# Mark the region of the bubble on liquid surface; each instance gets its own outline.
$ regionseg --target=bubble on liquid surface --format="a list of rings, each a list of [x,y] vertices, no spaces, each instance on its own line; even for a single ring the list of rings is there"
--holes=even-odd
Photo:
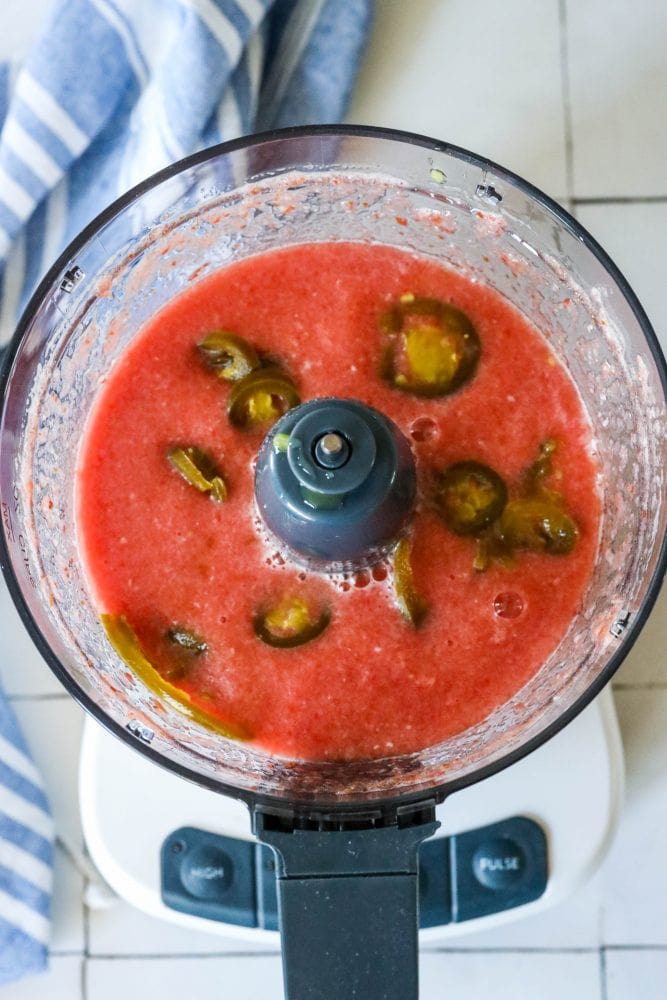
[[[432,440],[438,436],[438,426],[436,422],[429,417],[421,417],[412,422],[410,429],[410,434],[413,439],[418,442],[423,442]]]
[[[519,593],[511,591],[507,591],[498,594],[494,599],[493,604],[494,612],[496,616],[502,619],[517,619],[522,613],[524,609],[524,601],[522,597]]]

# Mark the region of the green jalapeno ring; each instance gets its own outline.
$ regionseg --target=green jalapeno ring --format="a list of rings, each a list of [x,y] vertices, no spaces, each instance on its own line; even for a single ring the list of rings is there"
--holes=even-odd
[[[572,551],[579,537],[579,529],[576,523],[555,500],[538,496],[514,500],[508,503],[497,525],[498,540],[502,546],[511,550],[543,551],[551,555],[565,555]]]
[[[508,493],[506,485],[498,473],[490,467],[475,461],[463,461],[453,465],[440,474],[436,484],[435,501],[438,512],[450,530],[459,535],[474,535],[482,531],[499,518],[508,501]]]
[[[234,382],[240,380],[260,366],[260,359],[254,348],[243,338],[229,331],[222,330],[211,332],[196,346],[207,367],[215,370],[217,376],[227,381]]]
[[[380,327],[390,340],[383,352],[380,364],[380,376],[394,388],[416,395],[433,398],[451,393],[470,379],[476,370],[481,350],[481,345],[476,329],[465,313],[448,303],[425,297],[405,296],[403,300],[386,312],[380,319]],[[400,362],[401,353],[404,361],[403,371]]]
[[[282,634],[268,624],[268,619],[273,609],[258,612],[253,619],[253,628],[256,635],[260,640],[271,647],[284,649],[295,648],[313,640],[323,633],[330,623],[331,619],[330,609],[325,608],[320,613],[317,619],[309,622],[290,634],[286,632]]]
[[[478,571],[485,571],[493,561],[506,568],[513,566],[515,553],[522,551],[529,551],[555,556],[567,555],[573,550],[580,536],[580,530],[574,518],[565,510],[563,498],[559,493],[547,487],[546,481],[553,473],[553,456],[557,448],[557,441],[551,438],[541,443],[537,459],[525,472],[519,485],[518,496],[506,503],[499,517],[479,534],[473,568]]]
[[[233,385],[228,404],[228,417],[234,426],[244,429],[257,425],[275,421],[286,412],[300,403],[300,396],[290,376],[277,367],[257,368]]]

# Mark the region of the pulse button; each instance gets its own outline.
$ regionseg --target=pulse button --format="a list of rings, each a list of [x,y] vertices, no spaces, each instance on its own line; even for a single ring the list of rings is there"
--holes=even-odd
[[[452,921],[457,923],[504,911],[537,900],[546,890],[549,870],[546,835],[540,825],[528,817],[516,816],[487,826],[451,836],[452,908]]]
[[[526,868],[526,857],[520,846],[515,842],[506,838],[495,838],[484,842],[478,847],[473,856],[472,865],[474,873],[478,881],[487,888],[500,890],[508,888],[522,881]]]

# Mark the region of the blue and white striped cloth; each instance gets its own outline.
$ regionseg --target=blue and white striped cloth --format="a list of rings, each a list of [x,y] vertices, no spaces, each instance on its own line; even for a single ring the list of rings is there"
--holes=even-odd
[[[342,120],[370,25],[372,0],[57,0],[39,39],[20,66],[0,65],[0,267],[4,271],[0,293],[0,344],[9,338],[22,305],[59,252],[103,207],[147,176],[195,150],[254,131],[289,125]]]
[[[37,972],[46,967],[52,875],[54,830],[40,775],[31,759],[11,708],[4,698],[0,697],[0,985],[11,981],[28,972]]]
[[[18,313],[44,273],[67,243],[109,202],[155,171],[196,150],[253,131],[290,125],[341,121],[370,26],[372,0],[57,0],[38,40],[20,65],[0,64],[0,347],[11,336]],[[46,961],[53,838],[46,797],[10,708],[0,692],[0,984],[43,967]]]

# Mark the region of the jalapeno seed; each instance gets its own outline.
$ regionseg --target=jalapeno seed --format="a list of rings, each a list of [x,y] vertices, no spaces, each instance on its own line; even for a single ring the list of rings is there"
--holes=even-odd
[[[174,626],[167,631],[167,637],[171,643],[183,650],[198,656],[208,651],[208,646],[206,642],[194,632],[179,626]]]

